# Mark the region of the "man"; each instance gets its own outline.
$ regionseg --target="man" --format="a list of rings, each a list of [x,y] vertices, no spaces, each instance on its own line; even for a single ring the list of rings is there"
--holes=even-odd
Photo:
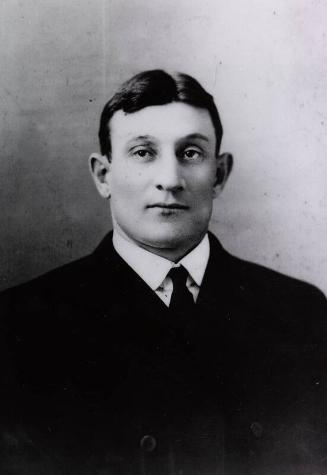
[[[214,100],[195,79],[183,74],[170,75],[160,70],[142,72],[126,82],[107,104],[102,113],[99,133],[101,153],[90,156],[90,169],[99,193],[111,202],[113,228],[93,254],[3,294],[1,299],[4,341],[4,385],[3,473],[127,474],[176,475],[326,473],[326,299],[315,287],[229,255],[208,230],[213,200],[223,189],[232,167],[232,156],[219,153],[222,129]]]

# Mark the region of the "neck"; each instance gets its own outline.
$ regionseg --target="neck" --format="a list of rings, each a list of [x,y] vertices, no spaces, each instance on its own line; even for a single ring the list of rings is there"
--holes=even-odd
[[[140,247],[150,252],[166,259],[170,261],[175,263],[179,262],[182,258],[190,252],[200,243],[201,239],[191,245],[176,249],[166,247],[164,248],[152,246],[141,243],[136,243]]]
[[[172,262],[176,263],[178,262],[198,245],[204,237],[205,233],[197,237],[190,241],[183,243],[177,243],[175,246],[171,243],[162,244],[162,243],[155,244],[151,244],[140,241],[133,239],[128,236],[118,228],[114,227],[115,232],[117,232],[121,237],[145,250],[152,253],[164,258]]]

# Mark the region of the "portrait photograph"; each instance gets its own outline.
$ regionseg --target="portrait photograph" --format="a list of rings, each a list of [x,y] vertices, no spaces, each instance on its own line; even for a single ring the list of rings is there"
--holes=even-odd
[[[72,0],[66,3],[56,0],[2,0],[0,6],[0,126],[1,154],[0,191],[1,208],[0,249],[0,474],[11,475],[322,475],[327,473],[327,87],[327,4],[319,0],[258,0],[230,2],[222,0]]]

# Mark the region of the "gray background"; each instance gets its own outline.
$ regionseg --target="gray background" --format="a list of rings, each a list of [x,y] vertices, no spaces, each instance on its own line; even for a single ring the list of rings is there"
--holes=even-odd
[[[160,67],[191,73],[215,96],[225,130],[222,150],[233,152],[236,166],[223,194],[216,202],[211,228],[220,238],[226,248],[236,254],[314,283],[327,292],[327,164],[326,160],[327,94],[327,2],[317,0],[129,0],[1,0],[0,5],[0,136],[1,144],[0,193],[1,215],[0,238],[0,288],[6,288],[90,252],[110,227],[109,209],[106,202],[99,198],[88,174],[87,159],[90,152],[98,150],[97,139],[98,118],[104,104],[120,82],[140,70]]]

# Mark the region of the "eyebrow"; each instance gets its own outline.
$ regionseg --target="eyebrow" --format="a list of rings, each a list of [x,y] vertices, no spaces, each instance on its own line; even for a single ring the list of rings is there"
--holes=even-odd
[[[156,138],[152,136],[148,135],[138,135],[140,136],[133,137],[128,141],[128,145],[129,144],[133,142],[142,140],[153,143],[156,142]],[[197,139],[209,142],[209,138],[206,136],[200,133],[191,133],[186,136],[181,138],[180,140],[184,140]]]
[[[147,135],[141,135],[133,137],[127,142],[128,145],[134,142],[139,141],[144,141],[153,143],[157,141],[156,140],[153,136]]]
[[[204,141],[209,142],[209,138],[206,136],[200,133],[193,133],[188,135],[184,138],[187,139],[199,139]]]

